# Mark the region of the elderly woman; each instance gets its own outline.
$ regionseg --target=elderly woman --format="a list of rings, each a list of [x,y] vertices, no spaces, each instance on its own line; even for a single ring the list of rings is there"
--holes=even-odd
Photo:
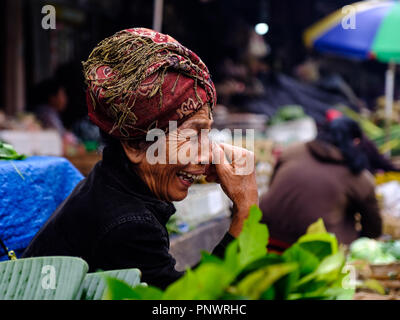
[[[99,269],[106,270],[138,267],[142,272],[142,280],[150,284],[164,288],[183,274],[175,269],[175,260],[169,253],[169,238],[166,228],[167,221],[175,211],[172,201],[179,201],[185,198],[192,183],[197,176],[206,175],[208,181],[218,181],[234,205],[234,212],[229,230],[214,250],[214,254],[221,256],[229,242],[239,235],[250,206],[258,203],[258,198],[254,170],[245,175],[236,175],[235,167],[238,159],[253,159],[252,154],[244,150],[229,157],[230,146],[212,144],[202,132],[209,130],[212,124],[211,112],[216,100],[216,93],[207,68],[199,57],[169,36],[148,29],[136,28],[121,31],[99,43],[83,65],[87,86],[87,101],[89,117],[100,129],[106,145],[103,151],[103,158],[93,169],[86,179],[80,182],[68,198],[61,204],[34,238],[24,253],[24,257],[57,255],[78,256],[86,260],[91,272]],[[166,133],[165,147],[149,153],[156,142],[147,141],[146,137],[154,129]],[[173,155],[186,155],[194,143],[201,152],[189,155],[190,161],[181,162],[182,157]],[[153,161],[163,149],[166,155],[166,161]],[[221,159],[218,164],[210,164],[215,155]],[[169,121],[175,121],[177,127],[171,131]],[[191,132],[191,137],[186,136],[184,132]]]

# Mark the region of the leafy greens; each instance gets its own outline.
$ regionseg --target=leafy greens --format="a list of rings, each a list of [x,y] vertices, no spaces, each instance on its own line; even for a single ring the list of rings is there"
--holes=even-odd
[[[326,232],[322,218],[308,228],[307,233],[281,255],[266,252],[269,235],[267,225],[260,223],[262,213],[258,207],[253,205],[239,237],[230,243],[227,248],[223,260],[203,251],[200,265],[194,270],[188,269],[183,277],[174,282],[164,291],[154,287],[140,285],[132,288],[117,279],[106,278],[107,288],[105,295],[105,299],[126,299],[189,300],[202,299],[206,300],[225,299],[288,299],[292,300],[301,299],[351,299],[354,293],[354,289],[344,288],[342,284],[347,274],[342,272],[345,262],[345,255],[338,247],[337,239],[334,235]]]

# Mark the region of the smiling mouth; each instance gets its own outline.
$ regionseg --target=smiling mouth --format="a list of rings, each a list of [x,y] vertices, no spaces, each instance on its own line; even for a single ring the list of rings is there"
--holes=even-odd
[[[185,184],[191,185],[195,180],[200,180],[203,176],[202,174],[198,175],[189,173],[184,171],[179,171],[177,174],[178,177],[185,182]]]

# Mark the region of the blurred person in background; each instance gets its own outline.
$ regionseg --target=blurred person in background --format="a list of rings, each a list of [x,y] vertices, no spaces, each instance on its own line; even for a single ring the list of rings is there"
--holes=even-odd
[[[73,155],[77,153],[84,154],[84,149],[77,138],[73,133],[66,129],[61,118],[61,113],[65,112],[67,107],[68,99],[64,86],[55,78],[49,78],[39,83],[34,90],[34,113],[44,129],[53,129],[57,131],[61,138],[63,143],[63,155]]]
[[[382,222],[375,194],[375,187],[373,177],[367,170],[369,160],[361,146],[363,135],[361,129],[355,121],[343,117],[330,121],[319,133],[316,139],[311,142],[290,146],[280,155],[275,168],[268,191],[260,201],[260,206],[263,213],[263,221],[269,228],[271,239],[269,245],[270,249],[280,252],[287,248],[306,232],[308,226],[320,218],[324,221],[327,231],[335,233],[340,243],[348,244],[361,236],[375,238],[381,236]],[[361,232],[356,229],[356,214],[361,216]]]
[[[55,76],[62,84],[68,97],[68,103],[66,108],[67,112],[63,112],[61,115],[63,123],[83,144],[88,152],[96,150],[101,142],[99,130],[97,126],[91,122],[85,110],[86,106],[85,89],[84,77],[83,77],[82,72],[81,61],[77,60],[73,60],[59,66],[55,72]]]
[[[345,97],[350,104],[354,106],[359,110],[361,110],[367,107],[366,103],[358,97],[350,85],[346,81],[342,75],[334,69],[324,67],[322,62],[318,60],[309,58],[294,69],[294,73],[297,79],[304,83],[312,85],[321,90]]]
[[[265,58],[270,54],[270,48],[262,36],[258,35],[251,26],[244,22],[240,22],[236,27],[241,36],[236,39],[236,44],[237,48],[234,54],[228,55],[222,59],[217,68],[217,78],[216,87],[219,99],[219,103],[229,107],[231,109],[238,109],[235,111],[244,112],[248,111],[246,107],[247,103],[252,100],[262,98],[265,93],[265,89],[260,77],[269,72],[269,67],[265,62]]]
[[[61,119],[60,114],[64,111],[66,107],[68,102],[68,98],[65,91],[64,87],[55,79],[50,78],[45,80],[38,84],[35,90],[35,107],[34,111],[38,119],[41,123],[44,129],[55,129],[59,133],[62,138],[66,132],[66,130]]]

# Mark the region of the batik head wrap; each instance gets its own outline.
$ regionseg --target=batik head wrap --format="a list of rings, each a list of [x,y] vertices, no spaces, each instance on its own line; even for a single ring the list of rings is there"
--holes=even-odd
[[[89,117],[100,129],[116,138],[129,140],[144,137],[149,130],[157,127],[167,132],[169,121],[176,120],[178,125],[195,113],[198,109],[207,103],[211,111],[216,102],[216,93],[207,67],[198,56],[171,37],[146,28],[134,28],[121,31],[100,42],[91,53],[87,61],[83,63],[84,72],[87,89],[86,95]]]

